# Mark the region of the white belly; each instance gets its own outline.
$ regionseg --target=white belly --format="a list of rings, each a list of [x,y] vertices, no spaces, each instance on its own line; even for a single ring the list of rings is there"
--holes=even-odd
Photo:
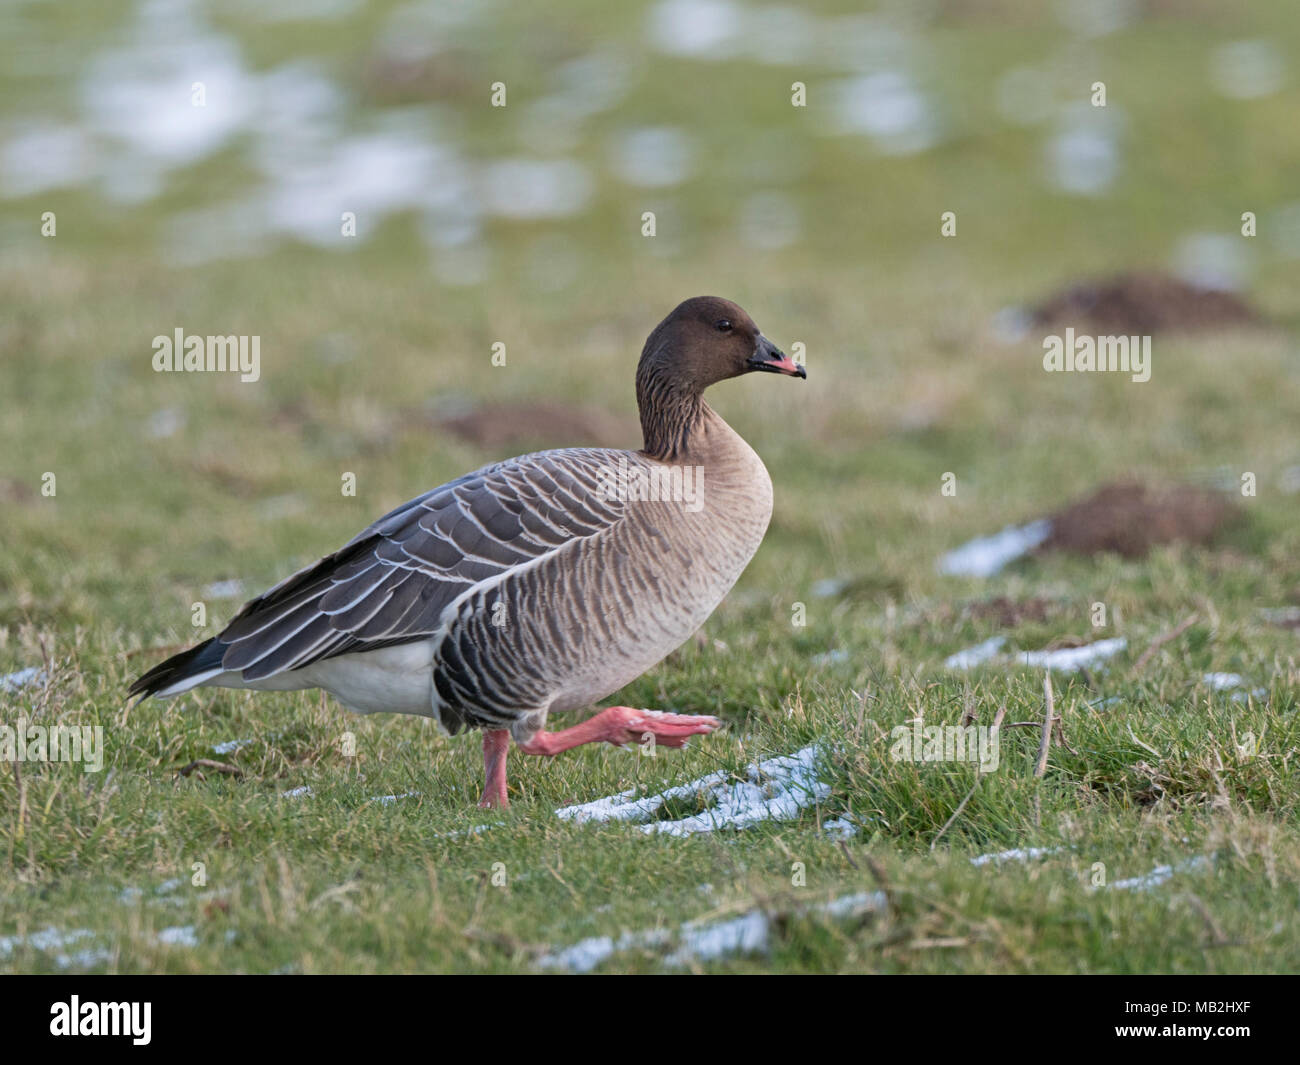
[[[238,672],[225,672],[207,681],[207,685],[232,688],[275,691],[323,688],[348,708],[358,713],[391,712],[432,716],[432,639],[365,652],[342,655],[317,662],[301,669],[250,682],[244,681]]]

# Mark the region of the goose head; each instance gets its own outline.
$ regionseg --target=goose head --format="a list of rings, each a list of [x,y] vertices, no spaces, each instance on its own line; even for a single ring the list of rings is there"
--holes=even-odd
[[[735,303],[718,297],[704,296],[683,301],[651,332],[642,355],[641,369],[674,381],[684,391],[697,395],[712,384],[751,372],[768,372],[806,379],[806,369],[792,360],[762,334],[750,316]]]

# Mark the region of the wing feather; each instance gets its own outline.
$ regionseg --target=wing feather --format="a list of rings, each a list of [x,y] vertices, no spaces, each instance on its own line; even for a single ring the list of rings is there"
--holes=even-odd
[[[572,541],[599,535],[624,519],[624,503],[603,498],[598,490],[602,470],[636,459],[626,453],[599,449],[570,449],[527,455],[478,470],[405,503],[379,519],[338,551],[290,576],[263,595],[249,602],[217,638],[223,648],[222,669],[243,671],[245,680],[257,680],[337,655],[430,638],[441,629],[447,607],[485,581],[501,579],[562,549]],[[475,669],[491,668],[485,662],[475,662]]]

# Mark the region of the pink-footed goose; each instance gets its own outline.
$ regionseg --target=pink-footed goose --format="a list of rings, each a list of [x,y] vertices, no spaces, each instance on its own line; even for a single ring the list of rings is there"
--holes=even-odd
[[[357,713],[386,711],[431,716],[451,734],[469,726],[484,729],[485,790],[480,806],[507,806],[506,755],[511,734],[523,753],[549,756],[589,742],[630,743],[651,734],[659,745],[676,747],[719,726],[716,718],[612,707],[563,732],[543,732],[550,713],[587,707],[632,681],[685,641],[709,616],[741,574],[763,538],[772,510],[772,484],[758,455],[701,398],[705,388],[755,370],[804,377],[806,372],[768,341],[741,307],[722,298],[700,297],[684,301],[649,335],[637,368],[636,390],[645,443],[640,452],[585,448],[542,451],[489,465],[417,497],[378,520],[337,552],[291,576],[247,604],[219,635],[161,663],[134,682],[129,694],[167,698],[201,685],[264,690],[325,689]]]

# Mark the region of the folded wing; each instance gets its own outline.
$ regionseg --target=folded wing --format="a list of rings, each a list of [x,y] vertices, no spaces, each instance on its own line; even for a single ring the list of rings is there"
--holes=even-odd
[[[247,604],[216,640],[222,649],[221,668],[240,671],[246,681],[255,681],[330,657],[430,638],[439,632],[444,610],[483,581],[506,578],[576,541],[599,535],[622,520],[626,506],[602,488],[625,453],[600,449],[568,449],[527,455],[486,467],[417,497],[377,521],[337,552],[294,574]]]

